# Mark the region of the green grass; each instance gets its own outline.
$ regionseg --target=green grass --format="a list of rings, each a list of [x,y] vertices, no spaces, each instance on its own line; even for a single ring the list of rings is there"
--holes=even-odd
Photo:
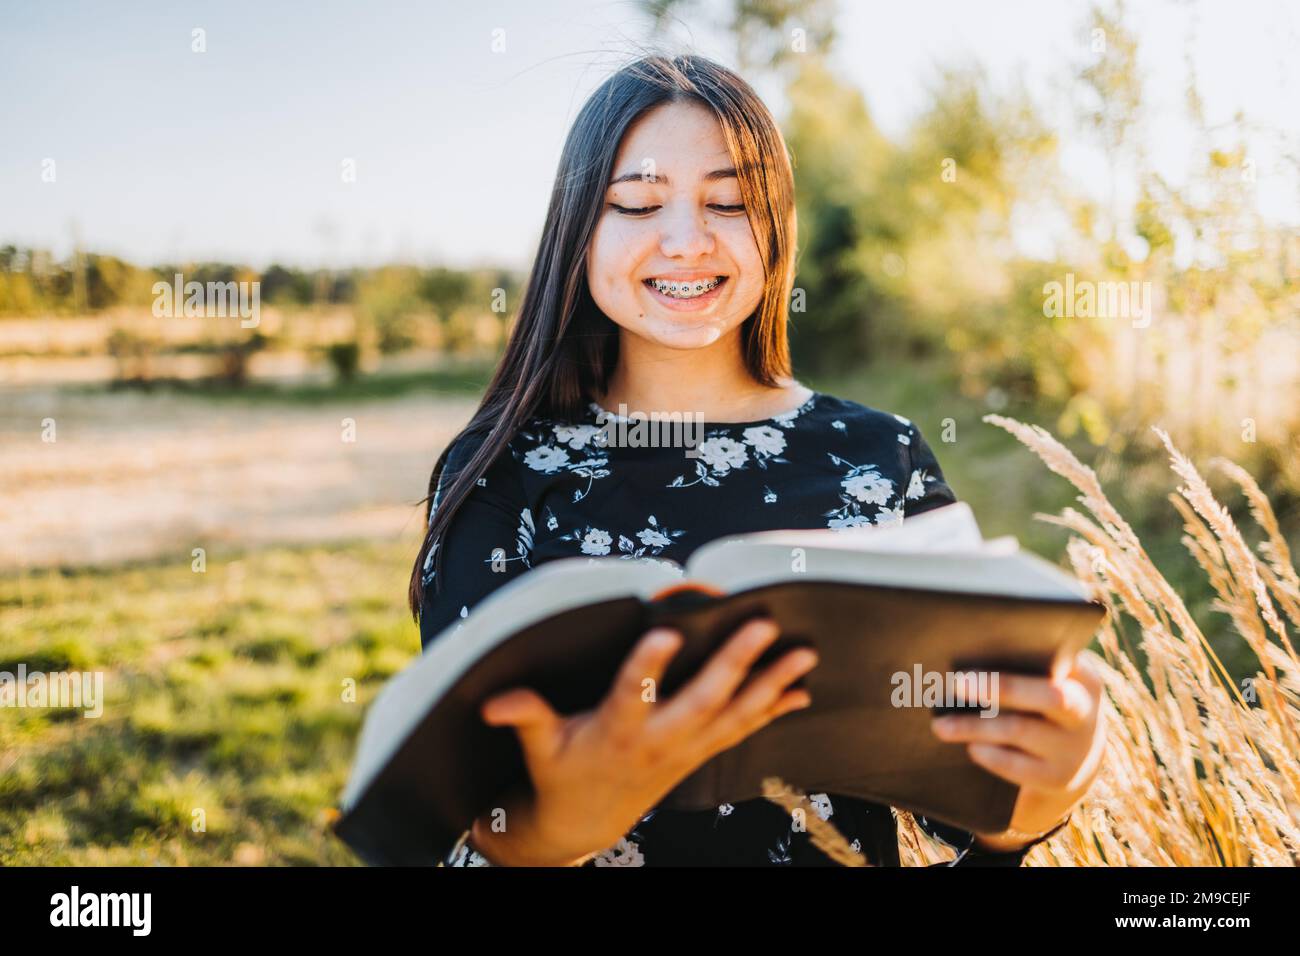
[[[207,573],[193,573],[187,560],[84,573],[50,572],[0,579],[0,670],[79,669],[104,671],[104,713],[99,719],[64,710],[0,709],[0,863],[8,865],[213,864],[348,864],[355,858],[327,829],[329,814],[343,788],[363,710],[380,686],[419,652],[418,634],[403,609],[403,585],[413,548],[406,543],[267,550],[209,560]],[[355,682],[356,702],[344,700],[346,682]]]

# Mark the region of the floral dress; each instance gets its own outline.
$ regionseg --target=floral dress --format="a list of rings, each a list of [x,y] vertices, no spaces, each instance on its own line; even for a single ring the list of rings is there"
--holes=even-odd
[[[498,587],[546,561],[579,556],[685,561],[696,548],[722,536],[766,530],[884,526],[956,500],[927,442],[909,419],[816,391],[797,409],[760,421],[704,424],[692,458],[679,443],[640,444],[609,438],[623,420],[590,402],[576,421],[535,418],[520,429],[479,481],[436,547],[444,549],[441,590],[434,596],[432,552],[423,570],[427,597],[420,616],[421,641],[425,648]],[[584,864],[589,866],[708,865],[837,865],[812,844],[804,827],[773,802],[760,798],[705,811],[651,810],[614,846]],[[809,794],[814,811],[840,831],[873,865],[899,865],[896,826],[891,808],[841,794]],[[970,849],[971,834],[919,817],[921,827],[961,851],[957,865],[1019,865],[1024,853],[994,854]],[[432,503],[474,450],[482,436],[460,436],[450,451]],[[446,858],[449,865],[486,865],[486,860],[462,842]]]

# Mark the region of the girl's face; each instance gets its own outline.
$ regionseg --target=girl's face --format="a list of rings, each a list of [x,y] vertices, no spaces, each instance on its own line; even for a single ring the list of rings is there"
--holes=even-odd
[[[742,199],[738,181],[717,120],[709,110],[699,104],[675,102],[656,107],[630,127],[621,145],[587,260],[589,289],[599,309],[626,332],[675,350],[708,347],[749,318],[762,299],[765,279],[761,255]]]

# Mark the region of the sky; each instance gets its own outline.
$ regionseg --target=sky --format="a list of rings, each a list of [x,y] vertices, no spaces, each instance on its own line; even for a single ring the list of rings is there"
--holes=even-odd
[[[563,138],[587,94],[650,37],[636,3],[599,0],[273,3],[249,2],[20,3],[4,0],[0,27],[0,242],[43,247],[65,257],[75,246],[144,263],[225,260],[262,267],[274,261],[303,266],[412,262],[527,267],[534,254]],[[1072,0],[922,0],[910,3],[840,0],[835,67],[861,89],[876,123],[891,137],[904,133],[943,65],[979,62],[997,88],[1023,82],[1061,134],[1063,172],[1096,195],[1106,194],[1107,168],[1085,141],[1065,93],[1073,66],[1089,57],[1085,3]],[[1177,183],[1194,145],[1180,121],[1188,38],[1211,122],[1223,122],[1240,109],[1264,131],[1253,142],[1260,206],[1271,218],[1300,223],[1295,183],[1274,174],[1278,131],[1296,148],[1300,97],[1300,5],[1281,0],[1202,1],[1146,0],[1128,5],[1141,42],[1153,123],[1149,145],[1158,167]],[[676,25],[673,42],[734,66],[733,47],[715,23],[726,3],[703,2],[701,14]]]

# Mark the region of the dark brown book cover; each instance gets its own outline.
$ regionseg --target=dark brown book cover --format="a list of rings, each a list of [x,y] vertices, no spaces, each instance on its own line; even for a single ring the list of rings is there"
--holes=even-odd
[[[968,830],[999,831],[1009,824],[1018,789],[967,760],[964,745],[942,742],[930,731],[932,708],[896,705],[897,675],[942,674],[972,669],[1047,674],[1054,660],[1085,647],[1105,615],[1102,606],[1085,600],[1009,597],[890,587],[837,581],[800,580],[775,583],[721,596],[679,585],[648,601],[632,595],[563,611],[522,629],[479,657],[439,700],[430,700],[422,719],[336,823],[335,830],[367,863],[432,866],[477,816],[490,810],[505,792],[529,783],[514,729],[485,725],[477,711],[483,699],[514,686],[534,687],[561,714],[591,709],[601,701],[629,650],[649,627],[662,623],[681,629],[686,639],[658,689],[659,700],[671,696],[742,622],[756,615],[772,616],[783,632],[757,668],[797,645],[813,645],[821,662],[802,682],[812,695],[811,707],[785,715],[704,765],[680,783],[660,805],[671,809],[706,809],[762,796],[762,779],[775,776],[805,791],[849,795],[901,807]]]

